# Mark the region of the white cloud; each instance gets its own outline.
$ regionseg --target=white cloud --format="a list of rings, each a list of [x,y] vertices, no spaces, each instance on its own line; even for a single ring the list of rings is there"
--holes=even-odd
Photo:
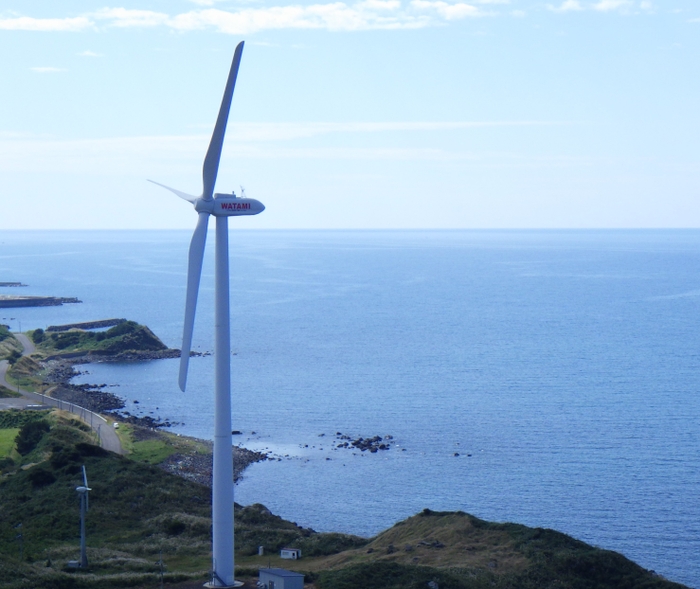
[[[511,0],[360,0],[352,4],[341,1],[303,5],[297,4],[229,9],[213,8],[215,4],[223,0],[189,0],[196,5],[208,7],[172,15],[164,12],[123,8],[105,8],[79,16],[62,18],[38,18],[13,15],[0,19],[0,30],[51,31],[80,31],[97,27],[138,28],[166,27],[177,31],[212,30],[227,34],[248,34],[268,30],[297,29],[311,29],[335,31],[354,31],[378,29],[413,29],[439,25],[445,22],[474,17],[489,16],[497,13],[485,10],[487,6],[510,5]],[[630,0],[562,0],[559,5],[547,4],[548,10],[561,13],[592,9],[600,12],[627,11],[638,4]],[[652,0],[639,0],[639,10],[653,12]],[[514,17],[526,16],[525,10],[513,9],[508,14]],[[82,52],[83,56],[99,56],[90,52]]]
[[[211,29],[228,34],[248,34],[266,30],[295,29],[322,29],[334,31],[350,31],[380,29],[407,29],[438,25],[443,22],[488,14],[473,4],[460,1],[432,0],[413,0],[409,2],[398,0],[361,0],[352,4],[341,1],[306,5],[294,4],[226,10],[215,8],[204,8],[172,15],[163,12],[129,9],[121,7],[101,9],[76,18],[54,19],[39,19],[28,17],[19,17],[0,19],[0,28],[41,31],[81,30],[98,25],[122,28],[139,28],[164,26],[179,31],[203,30]],[[510,0],[472,0],[479,4],[507,4]],[[212,0],[197,0],[198,4],[212,6]]]
[[[562,12],[579,11],[583,10],[579,0],[566,0],[558,7],[548,5],[548,9],[557,12]]]
[[[606,12],[614,10],[630,8],[633,4],[631,0],[601,0],[591,7],[596,11]]]
[[[484,13],[478,8],[472,5],[461,3],[448,3],[441,0],[411,0],[410,6],[418,10],[433,10],[446,20],[451,20],[469,17],[482,16]]]
[[[139,10],[120,8],[104,8],[91,15],[100,20],[109,20],[111,26],[127,28],[136,27],[152,27],[167,24],[169,20],[169,16],[163,13],[145,10]]]
[[[0,18],[0,30],[46,31],[80,31],[93,26],[93,22],[88,18],[83,16],[72,18],[49,18],[45,19],[20,16],[21,17]]]
[[[356,30],[408,28],[424,27],[430,24],[430,18],[426,15],[412,15],[396,9],[396,3],[371,1],[349,6],[342,2],[304,6],[294,5],[265,8],[253,8],[232,12],[215,9],[195,11],[178,15],[170,19],[169,26],[178,30],[192,30],[213,28],[223,33],[234,34],[243,34],[275,29],[318,29],[351,31]],[[367,6],[381,4],[381,9]]]
[[[103,57],[103,54],[97,53],[90,50],[88,50],[77,53],[78,56],[91,57]]]
[[[62,68],[50,67],[32,67],[31,70],[37,73],[55,73],[68,71]]]

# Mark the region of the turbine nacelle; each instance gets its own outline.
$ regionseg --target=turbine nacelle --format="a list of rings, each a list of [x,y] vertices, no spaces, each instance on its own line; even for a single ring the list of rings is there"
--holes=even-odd
[[[196,199],[194,203],[195,210],[199,213],[207,213],[216,216],[234,216],[255,215],[260,213],[265,210],[265,206],[258,200],[245,197],[245,198],[236,197],[235,194],[228,194],[216,193],[213,199],[206,200],[202,198]]]

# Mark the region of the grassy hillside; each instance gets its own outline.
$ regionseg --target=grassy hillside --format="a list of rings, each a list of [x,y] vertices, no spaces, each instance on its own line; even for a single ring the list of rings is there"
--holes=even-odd
[[[170,580],[190,578],[205,579],[210,563],[211,521],[211,488],[168,474],[157,467],[107,452],[92,444],[93,436],[86,426],[61,412],[55,411],[48,414],[33,414],[49,422],[50,428],[30,452],[17,458],[0,481],[2,505],[0,512],[0,576],[6,584],[2,587],[82,587],[88,580],[91,587],[118,587],[157,581],[155,563],[162,553],[171,573]],[[307,553],[326,554],[366,543],[364,539],[336,534],[319,534],[276,517],[261,505],[247,507],[235,506],[237,551],[242,554],[256,553],[260,545],[273,552],[290,543],[301,546]],[[81,466],[85,464],[91,489],[87,523],[89,570],[69,573],[62,570],[68,560],[77,558],[79,553],[79,501],[75,488],[82,483]],[[23,560],[19,563],[18,527],[20,523],[23,537]],[[4,425],[19,425],[14,417]],[[31,579],[31,585],[22,584],[25,579]]]
[[[317,584],[320,589],[350,589],[356,587],[367,589],[415,588],[424,587],[433,579],[441,589],[479,589],[483,588],[514,589],[570,588],[575,589],[622,589],[626,588],[667,589],[683,587],[660,578],[617,553],[596,548],[553,530],[528,527],[516,524],[491,523],[462,512],[435,512],[425,510],[419,514],[399,523],[379,535],[361,550],[351,550],[325,559],[321,565],[326,571],[320,574]]]
[[[5,325],[0,325],[0,360],[4,359],[8,359],[12,360],[16,359],[21,352],[22,346],[18,340],[14,337]]]
[[[82,352],[93,352],[113,354],[132,351],[160,351],[168,348],[149,328],[132,321],[125,321],[105,331],[89,331],[74,329],[64,332],[45,332],[41,330],[30,331],[30,336],[36,344],[38,352],[48,355],[59,353]]]
[[[83,424],[56,410],[50,413],[2,412],[5,428],[23,428],[22,419],[41,421],[47,425],[21,455],[14,451],[15,458],[0,481],[0,575],[5,589],[56,588],[158,587],[157,562],[161,555],[168,568],[167,582],[190,579],[202,582],[210,565],[211,499],[210,488],[167,473],[155,466],[110,453],[92,445],[93,436]],[[253,575],[259,566],[280,566],[303,572],[317,589],[425,589],[430,581],[436,581],[441,589],[638,589],[669,589],[682,587],[655,576],[617,553],[601,550],[554,531],[511,524],[490,523],[461,512],[423,512],[398,524],[369,540],[341,534],[321,534],[276,516],[260,504],[235,508],[235,522],[238,575]],[[79,502],[75,487],[81,484],[81,465],[86,465],[91,491],[87,523],[89,570],[64,571],[66,561],[79,557]],[[294,562],[279,560],[279,548],[290,545],[302,549],[303,559]],[[17,536],[19,529],[23,537],[22,560]],[[258,545],[265,548],[265,556],[257,556]]]

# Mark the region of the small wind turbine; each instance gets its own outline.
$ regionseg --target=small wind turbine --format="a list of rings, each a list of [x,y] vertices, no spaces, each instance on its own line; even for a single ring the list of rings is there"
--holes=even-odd
[[[233,194],[214,193],[224,136],[244,43],[240,42],[236,48],[215,127],[203,165],[203,190],[201,196],[196,197],[158,183],[178,196],[192,203],[199,216],[189,249],[187,288],[179,380],[180,390],[185,391],[196,306],[206,240],[209,215],[216,216],[215,280],[215,428],[213,456],[212,512],[213,559],[212,580],[206,585],[212,587],[228,587],[241,585],[234,580],[233,494],[232,438],[231,433],[229,273],[228,244],[228,216],[257,215],[266,208],[256,199],[238,198]]]
[[[86,550],[86,537],[85,526],[86,512],[88,511],[89,505],[88,492],[91,490],[88,486],[85,465],[82,466],[83,480],[84,485],[76,487],[76,490],[80,497],[81,521],[80,530],[81,528],[81,540],[80,544],[81,548],[81,554],[80,567],[85,569],[88,565]]]

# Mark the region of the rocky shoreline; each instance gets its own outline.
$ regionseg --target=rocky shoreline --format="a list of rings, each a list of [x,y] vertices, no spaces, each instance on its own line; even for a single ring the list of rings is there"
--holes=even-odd
[[[169,427],[176,424],[167,420],[163,420],[149,416],[137,417],[126,411],[122,411],[126,406],[124,401],[118,396],[104,390],[109,384],[90,384],[76,385],[70,383],[71,379],[81,374],[75,367],[76,365],[97,362],[113,362],[142,361],[169,358],[176,358],[180,356],[180,350],[168,348],[160,351],[128,352],[121,352],[117,354],[90,353],[70,354],[50,357],[42,363],[48,369],[44,378],[44,384],[57,387],[50,393],[52,397],[67,402],[76,404],[95,412],[110,414],[120,421],[148,428],[154,428]]]
[[[173,454],[157,466],[167,472],[209,487],[212,487],[213,454]],[[239,482],[245,469],[253,463],[264,461],[269,458],[267,454],[250,450],[239,446],[234,446],[232,452],[234,470],[233,475],[235,483]],[[211,449],[213,446],[212,442],[199,440]]]
[[[45,384],[56,387],[51,393],[52,397],[81,406],[95,412],[111,415],[121,422],[136,426],[135,435],[136,442],[157,438],[162,435],[159,430],[177,424],[149,416],[137,417],[124,410],[125,404],[121,398],[103,389],[111,385],[103,384],[91,384],[75,385],[70,383],[71,379],[82,373],[75,369],[76,364],[111,361],[140,361],[176,357],[180,357],[180,350],[167,349],[155,352],[134,352],[122,353],[110,356],[90,354],[84,354],[67,357],[56,357],[44,361],[43,365],[47,370],[44,380]],[[203,485],[211,487],[212,481],[213,455],[209,452],[187,454],[177,453],[170,456],[157,466],[162,470]],[[270,457],[266,453],[254,451],[235,445],[232,450],[234,470],[234,482],[238,482],[246,468],[253,463],[266,460]],[[196,440],[210,449],[214,446],[212,442],[205,440]]]

